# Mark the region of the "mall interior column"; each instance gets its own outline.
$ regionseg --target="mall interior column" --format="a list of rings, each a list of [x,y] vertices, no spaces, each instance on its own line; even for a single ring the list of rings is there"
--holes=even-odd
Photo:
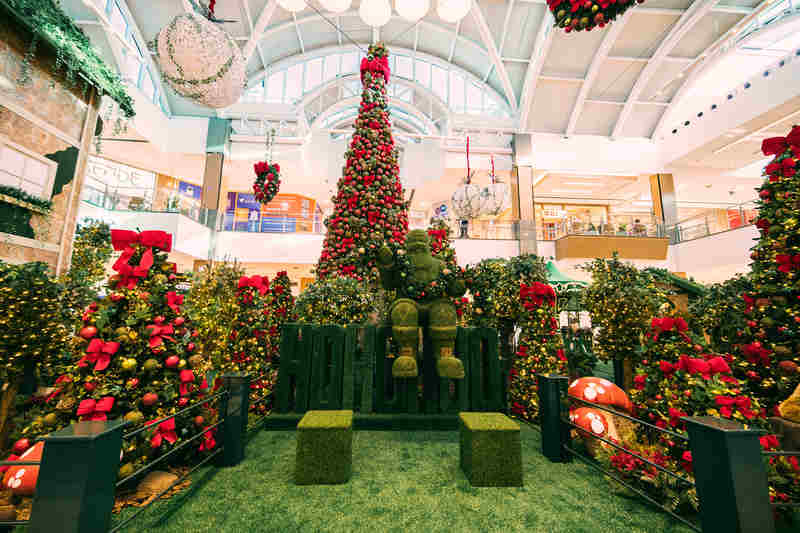
[[[650,176],[651,197],[655,216],[655,222],[661,224],[665,227],[673,226],[677,221],[677,205],[674,182],[672,174],[655,174]]]
[[[537,254],[537,246],[534,209],[534,200],[533,181],[534,177],[532,136],[528,134],[515,134],[513,140],[513,164],[511,178],[512,215],[518,228],[518,236],[520,248],[520,254]]]
[[[203,190],[201,200],[201,206],[206,215],[206,224],[211,230],[211,239],[209,253],[209,257],[213,258],[216,240],[216,229],[221,227],[222,221],[219,213],[225,152],[230,136],[230,120],[212,117],[209,122],[206,146],[206,155],[203,182]]]

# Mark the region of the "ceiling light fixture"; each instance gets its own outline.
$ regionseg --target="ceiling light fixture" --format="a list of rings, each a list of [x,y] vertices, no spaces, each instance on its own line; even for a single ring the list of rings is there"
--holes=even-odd
[[[430,7],[430,0],[395,0],[395,9],[400,16],[404,19],[411,22],[416,22],[426,15]]]
[[[359,14],[362,20],[366,25],[374,27],[381,27],[388,23],[391,18],[391,6],[388,0],[362,0],[359,9]]]
[[[277,4],[285,10],[295,13],[303,10],[306,6],[306,0],[278,0]]]
[[[442,20],[449,23],[456,23],[468,14],[472,6],[472,0],[438,0],[437,7],[437,13]]]
[[[335,13],[341,13],[349,9],[353,0],[320,0],[321,5],[328,11]]]

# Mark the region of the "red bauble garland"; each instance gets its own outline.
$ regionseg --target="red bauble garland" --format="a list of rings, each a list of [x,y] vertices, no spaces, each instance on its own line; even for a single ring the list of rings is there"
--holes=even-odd
[[[261,161],[253,166],[257,177],[253,185],[253,189],[256,200],[262,204],[266,204],[270,202],[279,191],[280,183],[280,167],[278,163],[270,163]]]
[[[637,3],[643,3],[645,0],[547,0],[548,6],[556,20],[556,24],[568,33],[572,31],[590,31],[597,26],[601,28],[615,19]]]

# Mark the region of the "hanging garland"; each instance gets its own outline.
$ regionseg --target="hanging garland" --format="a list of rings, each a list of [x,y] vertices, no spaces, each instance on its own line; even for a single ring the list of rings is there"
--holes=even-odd
[[[254,170],[256,175],[256,179],[253,185],[253,189],[256,200],[262,204],[268,204],[275,196],[278,193],[280,185],[280,167],[278,163],[272,163],[268,162],[272,159],[272,147],[274,142],[275,130],[271,129],[267,137],[267,152],[265,157],[266,161],[257,162],[254,166]]]
[[[622,14],[637,3],[641,4],[645,0],[547,0],[548,6],[556,20],[556,24],[566,32],[586,30],[590,31],[596,26],[602,28]]]

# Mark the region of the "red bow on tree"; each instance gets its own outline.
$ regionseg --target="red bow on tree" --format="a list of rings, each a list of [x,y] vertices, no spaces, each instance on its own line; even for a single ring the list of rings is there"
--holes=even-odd
[[[150,337],[149,344],[150,348],[154,348],[163,345],[165,339],[175,342],[175,338],[168,336],[174,333],[174,329],[172,325],[164,325],[152,324],[145,327],[150,330]]]
[[[800,146],[800,126],[794,126],[787,137],[775,137],[762,140],[762,151],[764,155],[778,155],[782,153],[790,146]]]
[[[117,284],[117,288],[123,287],[131,289],[136,286],[140,278],[144,278],[154,263],[153,247],[165,252],[171,251],[172,241],[171,234],[161,231],[145,231],[140,233],[126,230],[111,230],[112,247],[117,251],[123,252],[112,268],[119,274],[120,278]],[[134,247],[135,243],[146,248],[138,266],[129,265],[129,261],[136,251]]]
[[[179,391],[181,396],[184,396],[190,393],[193,389],[193,384],[195,377],[192,371],[193,370],[185,369],[180,371],[180,380]]]
[[[239,279],[238,286],[239,290],[251,287],[257,290],[262,296],[266,293],[269,288],[269,283],[268,278],[263,277],[258,275],[255,275],[251,277],[244,276]]]
[[[161,446],[162,442],[166,441],[173,445],[178,439],[175,429],[175,422],[174,418],[171,418],[159,424],[154,435],[151,437],[151,448],[155,449]],[[154,424],[155,420],[147,423],[148,426]]]
[[[115,399],[112,397],[106,397],[99,400],[87,399],[80,402],[77,411],[77,415],[81,417],[80,421],[103,421],[107,420],[107,415],[112,409]]]
[[[111,358],[118,350],[121,345],[117,342],[105,342],[96,338],[92,340],[87,348],[87,352],[78,363],[78,367],[87,367],[91,362],[95,364],[94,371],[100,371],[104,370],[109,366]]]
[[[385,82],[389,82],[390,72],[390,68],[388,64],[388,58],[384,56],[385,57],[380,57],[370,61],[366,57],[362,59],[360,67],[361,79],[362,83],[364,80],[364,74],[367,72],[372,72],[377,73],[383,76]]]
[[[213,449],[216,445],[216,442],[214,438],[215,429],[206,430],[203,441],[199,447],[199,451],[205,451]]]
[[[181,311],[179,306],[184,303],[184,295],[180,295],[173,291],[171,291],[166,294],[167,304],[176,314],[180,314]]]

